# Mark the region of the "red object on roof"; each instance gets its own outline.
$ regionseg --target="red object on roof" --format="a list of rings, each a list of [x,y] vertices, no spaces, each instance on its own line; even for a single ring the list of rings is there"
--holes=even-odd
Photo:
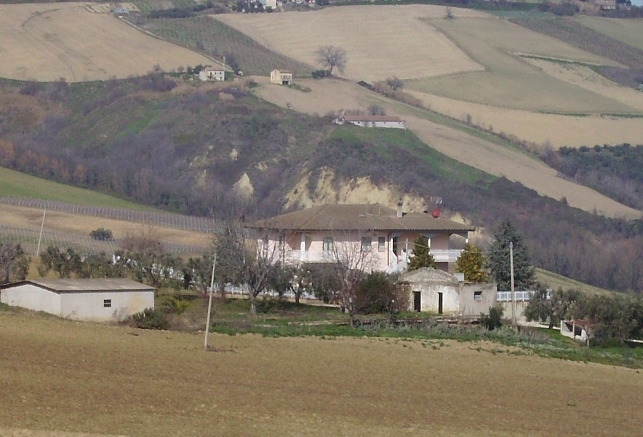
[[[432,217],[437,218],[438,218],[440,214],[440,210],[438,208],[434,208],[431,213]]]

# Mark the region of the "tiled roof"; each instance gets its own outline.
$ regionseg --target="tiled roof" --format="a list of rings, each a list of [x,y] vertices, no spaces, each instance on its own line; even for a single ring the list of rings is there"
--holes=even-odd
[[[112,292],[139,291],[153,291],[154,288],[132,280],[119,278],[104,278],[102,279],[66,279],[44,280],[27,280],[2,286],[2,288],[9,288],[26,284],[33,284],[54,292],[61,292],[65,293],[76,292],[103,292],[107,291]]]
[[[399,117],[395,116],[370,115],[369,115],[346,115],[343,117],[345,121],[353,121],[360,122],[358,121],[375,122],[400,122],[402,121]]]
[[[274,217],[256,222],[250,227],[266,229],[310,231],[317,230],[347,230],[416,231],[450,231],[454,232],[475,231],[474,227],[442,218],[435,218],[431,215],[426,213],[407,213],[398,219],[396,210],[377,204],[353,204],[351,205],[322,205],[303,210]]]

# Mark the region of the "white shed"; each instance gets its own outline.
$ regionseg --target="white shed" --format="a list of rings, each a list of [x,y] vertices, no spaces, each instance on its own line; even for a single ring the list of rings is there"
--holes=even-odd
[[[403,273],[400,277],[400,283],[409,294],[409,310],[420,312],[427,311],[442,314],[458,315],[464,317],[478,317],[481,313],[488,312],[490,306],[496,305],[496,283],[478,284],[460,282],[457,277],[446,272],[430,268],[421,268],[414,271]]]
[[[154,308],[154,288],[128,279],[59,279],[55,280],[28,280],[5,285],[0,288],[0,302],[13,306],[17,306],[37,311],[43,311],[61,317],[84,321],[120,321],[133,314],[142,311],[147,308]]]

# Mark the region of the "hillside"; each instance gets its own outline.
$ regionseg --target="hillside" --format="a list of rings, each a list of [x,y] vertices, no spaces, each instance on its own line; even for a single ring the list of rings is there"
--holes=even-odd
[[[95,10],[82,3],[57,3],[41,4],[0,5],[0,77],[22,80],[53,81],[63,78],[68,82],[104,80],[145,74],[157,66],[167,71],[183,66],[213,63],[209,58],[186,49],[143,33],[105,11]]]
[[[524,232],[538,266],[598,285],[623,290],[641,288],[634,270],[623,271],[621,267],[634,266],[643,228],[640,221],[630,222],[606,218],[576,209],[501,177],[482,172],[440,152],[431,140],[423,140],[409,131],[378,132],[351,126],[336,126],[329,117],[315,117],[272,105],[256,97],[264,87],[251,80],[216,84],[176,83],[166,76],[156,74],[134,79],[101,83],[69,84],[64,93],[50,94],[44,86],[32,96],[19,93],[28,85],[5,81],[0,91],[0,101],[14,102],[0,111],[0,134],[6,145],[0,149],[0,162],[14,169],[106,192],[166,210],[219,217],[244,213],[248,217],[264,217],[314,202],[380,202],[391,205],[404,195],[407,208],[420,209],[428,196],[441,195],[446,213],[459,214],[480,228],[486,239],[504,218],[513,219]],[[464,127],[436,128],[441,135]],[[316,94],[294,87],[292,92],[305,96]]]
[[[632,47],[616,41],[597,55],[592,45],[580,47],[548,35],[482,12],[452,8],[454,19],[444,20],[444,7],[425,5],[399,6],[350,6],[305,13],[215,15],[213,19],[224,22],[278,53],[311,64],[315,63],[314,53],[320,42],[345,47],[349,59],[343,77],[370,82],[396,76],[405,80],[405,87],[432,110],[538,145],[546,144],[554,147],[602,144],[635,143],[643,136],[643,94],[608,80],[593,71],[599,68],[619,68],[619,60],[631,58]],[[296,39],[282,38],[271,30],[275,26],[301,36]]]
[[[138,210],[153,210],[149,207],[128,201],[94,191],[63,184],[32,176],[2,167],[0,167],[0,197],[23,197],[63,202],[68,202],[80,205],[108,207],[109,208],[118,208]]]

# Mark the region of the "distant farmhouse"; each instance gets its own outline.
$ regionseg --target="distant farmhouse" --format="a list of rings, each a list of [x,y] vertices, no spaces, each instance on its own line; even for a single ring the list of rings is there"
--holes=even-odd
[[[345,115],[336,119],[334,123],[341,124],[339,125],[348,123],[359,126],[364,127],[387,128],[406,129],[405,122],[396,116],[368,115]]]
[[[270,82],[273,84],[286,85],[290,85],[292,82],[293,76],[290,71],[275,69],[271,71]]]
[[[130,11],[126,8],[122,7],[115,7],[112,11],[113,14],[121,16],[129,15]]]
[[[225,70],[221,68],[217,68],[207,67],[199,72],[199,79],[202,81],[225,81]]]
[[[615,10],[616,8],[616,0],[592,0],[593,4],[598,6],[601,10]]]
[[[70,319],[84,321],[120,321],[147,308],[154,308],[154,288],[128,279],[60,279],[56,280],[29,280],[3,285],[0,289],[0,301],[5,304],[43,312]]]

